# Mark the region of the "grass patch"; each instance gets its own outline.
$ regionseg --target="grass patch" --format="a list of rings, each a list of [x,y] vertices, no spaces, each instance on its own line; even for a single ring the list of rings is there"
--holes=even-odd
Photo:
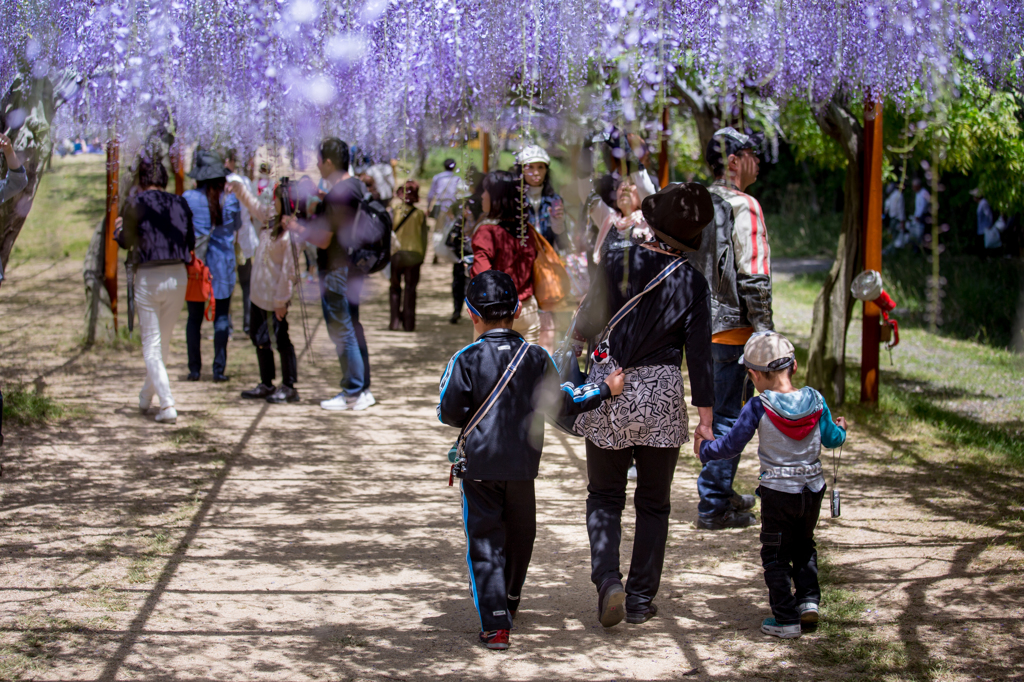
[[[32,674],[45,667],[68,639],[79,635],[91,636],[92,628],[85,624],[62,618],[33,615],[17,618],[17,629],[21,634],[17,639],[0,644],[0,680],[16,680]]]
[[[176,446],[180,446],[205,442],[208,437],[206,429],[199,425],[190,425],[182,428],[177,429],[171,433],[170,438],[171,442]]]
[[[127,581],[131,584],[145,583],[150,581],[152,577],[150,572],[153,566],[153,559],[149,557],[141,557],[133,560],[129,566],[127,572]]]
[[[14,246],[11,258],[21,262],[37,258],[51,260],[66,258],[84,259],[95,226],[105,213],[106,172],[104,155],[85,155],[61,159],[55,155],[52,162],[52,169],[43,175],[30,212]]]
[[[58,421],[71,415],[72,411],[65,405],[56,401],[49,397],[35,391],[27,390],[26,385],[21,383],[8,386],[4,392],[3,401],[3,419],[5,424],[13,424],[24,427],[41,425]]]

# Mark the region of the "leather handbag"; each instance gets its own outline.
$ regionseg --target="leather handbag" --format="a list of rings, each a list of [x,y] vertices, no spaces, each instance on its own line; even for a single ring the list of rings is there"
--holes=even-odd
[[[533,275],[534,293],[539,309],[546,311],[552,311],[558,309],[563,302],[569,297],[571,282],[565,267],[557,253],[548,241],[535,230],[531,229],[537,253],[533,266]]]
[[[187,264],[186,268],[188,280],[185,299],[189,302],[200,302],[209,301],[204,313],[206,321],[214,320],[215,302],[212,284],[212,277],[208,266],[193,253],[191,262]]]

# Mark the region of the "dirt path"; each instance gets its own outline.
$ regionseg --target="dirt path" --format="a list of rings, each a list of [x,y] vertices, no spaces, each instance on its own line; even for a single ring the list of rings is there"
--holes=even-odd
[[[65,261],[16,268],[0,291],[0,378],[37,384],[48,395],[85,410],[88,416],[42,430],[7,429],[0,520],[0,678],[52,680],[178,679],[359,680],[403,678],[611,680],[634,679],[1022,679],[1022,475],[1014,470],[993,471],[951,458],[927,458],[927,444],[913,432],[876,433],[855,425],[845,450],[844,517],[821,520],[820,534],[828,569],[834,625],[792,643],[769,639],[757,630],[768,611],[755,529],[714,533],[695,531],[697,465],[685,449],[674,483],[670,537],[658,617],[643,625],[603,629],[597,624],[584,517],[586,476],[582,441],[548,434],[538,491],[539,537],[510,652],[494,654],[475,645],[478,624],[468,590],[457,491],[447,487],[446,453],[456,434],[435,417],[437,381],[447,358],[470,339],[468,323],[448,325],[450,266],[424,266],[417,333],[387,332],[385,282],[375,277],[362,313],[371,351],[373,391],[380,404],[363,413],[324,413],[315,402],[336,392],[339,369],[322,323],[316,325],[312,356],[300,360],[300,404],[288,407],[246,402],[236,396],[257,380],[255,356],[239,330],[229,349],[228,385],[184,382],[184,316],[178,321],[169,370],[181,417],[175,427],[158,425],[135,409],[143,372],[139,350],[100,349],[84,353],[76,346],[81,327],[79,263]],[[749,493],[756,483],[756,457],[750,448],[740,467],[739,487]],[[629,507],[623,557],[630,549],[632,522]],[[205,340],[206,374],[213,349]]]

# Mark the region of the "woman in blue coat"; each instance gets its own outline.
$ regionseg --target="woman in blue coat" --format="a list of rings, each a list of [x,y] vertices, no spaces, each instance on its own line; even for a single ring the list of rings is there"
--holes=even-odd
[[[230,322],[229,316],[231,295],[235,287],[236,262],[234,252],[235,236],[241,225],[239,201],[232,193],[225,192],[226,178],[229,173],[220,156],[212,152],[197,149],[189,176],[196,180],[198,187],[183,194],[192,212],[196,244],[195,253],[210,269],[215,301],[213,381],[218,382],[227,381],[229,377],[224,375]],[[189,372],[188,381],[199,381],[201,368],[200,333],[206,303],[189,301],[186,334]]]

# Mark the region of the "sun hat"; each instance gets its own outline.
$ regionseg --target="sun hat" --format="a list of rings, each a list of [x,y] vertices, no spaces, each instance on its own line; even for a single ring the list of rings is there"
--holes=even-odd
[[[466,296],[467,307],[475,315],[485,320],[492,320],[501,319],[514,315],[519,305],[518,294],[513,280],[508,274],[497,270],[489,270],[479,274],[470,281]]]
[[[224,165],[222,157],[218,154],[214,152],[197,148],[194,153],[192,169],[187,175],[198,182],[220,178],[225,178],[231,173]]]
[[[738,361],[740,365],[762,372],[772,372],[784,369],[793,365],[795,361],[795,350],[791,342],[783,336],[773,331],[766,331],[753,334],[745,344],[743,354]]]
[[[539,162],[550,166],[550,158],[547,152],[541,147],[537,145],[528,145],[521,150],[517,157],[517,162],[521,165],[525,166],[526,164]]]
[[[642,211],[644,218],[656,236],[671,247],[685,251],[697,251],[700,247],[702,230],[714,219],[714,208],[710,193],[704,186],[698,183],[678,183],[669,185],[656,193],[645,198],[642,203]]]

